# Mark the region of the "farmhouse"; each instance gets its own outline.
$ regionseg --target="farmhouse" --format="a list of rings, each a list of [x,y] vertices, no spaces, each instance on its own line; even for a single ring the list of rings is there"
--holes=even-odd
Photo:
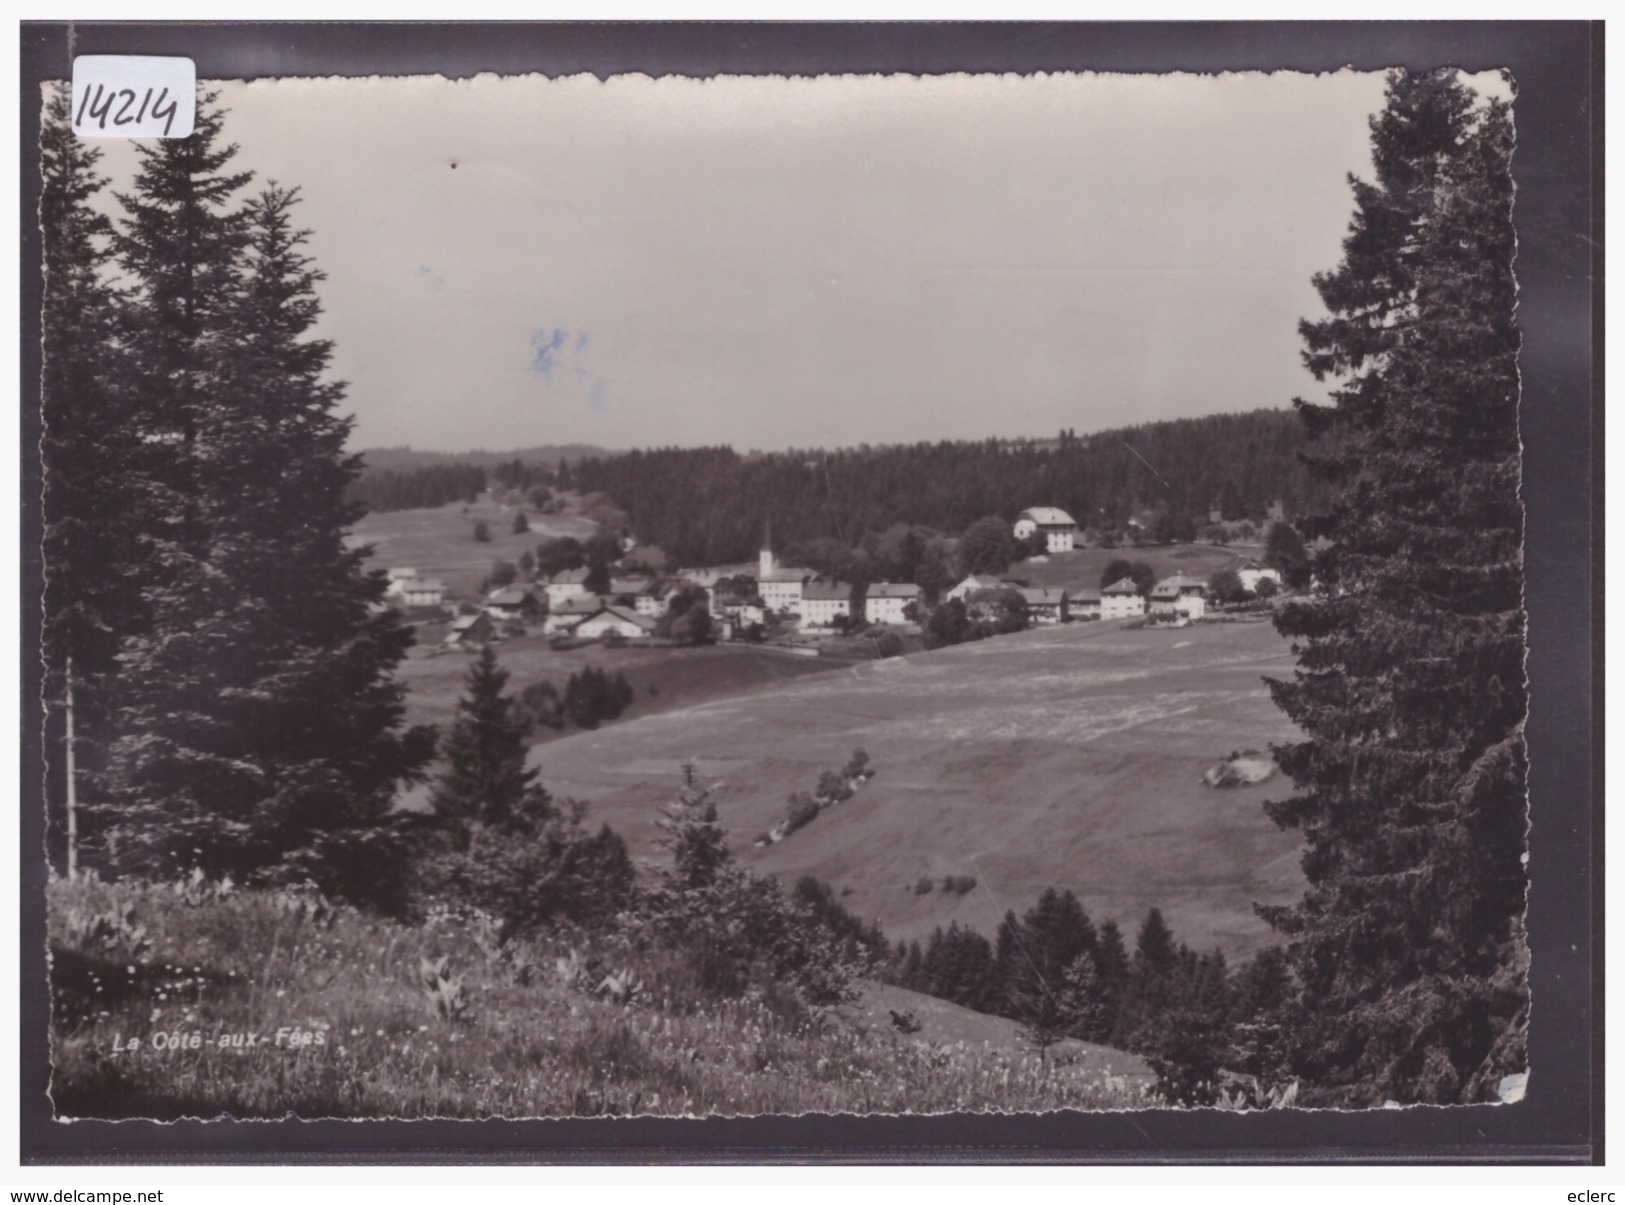
[[[386,570],[387,580],[392,584],[399,580],[419,578],[420,574],[416,568],[406,567],[391,567]]]
[[[945,600],[965,600],[974,592],[998,589],[1001,583],[997,577],[990,575],[979,575],[971,574],[945,593]]]
[[[1102,614],[1102,592],[1097,589],[1081,589],[1070,594],[1069,601],[1069,608],[1072,619],[1079,620],[1100,619]]]
[[[1048,553],[1073,551],[1078,525],[1068,513],[1055,507],[1032,507],[1021,512],[1014,526],[1014,535],[1019,540],[1025,540],[1035,532],[1041,532],[1045,535]]]
[[[1193,619],[1202,618],[1205,613],[1205,584],[1199,579],[1182,575],[1175,575],[1160,582],[1153,588],[1150,598],[1150,612],[1155,615],[1168,616],[1181,615]]]
[[[505,621],[533,618],[542,612],[543,605],[540,599],[526,587],[514,585],[490,591],[487,597],[486,609],[493,619]]]
[[[613,634],[628,639],[634,639],[652,635],[656,622],[647,616],[640,616],[635,611],[620,606],[606,605],[598,608],[594,613],[578,623],[573,630],[573,634],[583,639],[600,639]]]
[[[495,625],[490,615],[486,613],[461,616],[454,620],[445,639],[446,645],[454,647],[477,648],[492,641],[496,635]]]
[[[765,543],[759,554],[758,588],[765,605],[771,610],[800,615],[805,583],[812,575],[810,570],[778,565],[769,543]]]
[[[1278,570],[1266,566],[1255,560],[1250,560],[1237,571],[1243,588],[1252,593],[1257,593],[1259,582],[1270,579],[1278,589],[1282,584],[1282,578]]]
[[[1069,609],[1069,592],[1061,588],[1018,588],[1018,592],[1024,600],[1029,621],[1038,624],[1055,624],[1069,621],[1071,617]]]
[[[865,601],[865,620],[870,623],[898,624],[910,622],[904,612],[908,605],[917,601],[920,593],[919,587],[912,583],[875,582],[868,586]]]
[[[808,625],[827,626],[832,624],[838,616],[851,617],[851,586],[847,584],[813,581],[803,587],[800,612],[803,623]]]
[[[543,625],[543,633],[550,634],[572,630],[578,623],[600,610],[604,604],[597,596],[582,593],[568,597],[556,605],[550,607]]]
[[[1138,587],[1131,578],[1124,578],[1101,590],[1101,619],[1113,619],[1137,617],[1145,614],[1145,599],[1140,595]]]
[[[419,578],[399,578],[386,588],[386,594],[399,599],[405,607],[437,607],[443,605],[446,593],[445,584],[437,579]]]
[[[560,571],[542,582],[550,607],[555,608],[567,599],[585,594],[585,583],[588,573],[586,568]]]

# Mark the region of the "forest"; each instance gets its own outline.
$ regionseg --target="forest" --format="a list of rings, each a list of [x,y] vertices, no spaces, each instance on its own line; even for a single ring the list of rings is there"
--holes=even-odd
[[[1176,515],[1187,530],[1203,528],[1215,508],[1227,519],[1262,518],[1277,500],[1290,515],[1323,508],[1331,497],[1331,485],[1314,477],[1300,458],[1306,440],[1303,423],[1284,408],[1161,422],[1081,436],[1063,430],[1056,439],[931,443],[742,455],[728,447],[656,449],[585,458],[568,465],[577,488],[605,494],[629,516],[632,534],[690,565],[725,564],[754,558],[769,523],[780,548],[821,538],[853,545],[900,522],[955,535],[986,515],[1010,519],[1029,506],[1059,506],[1089,530],[1121,533],[1131,518]]]

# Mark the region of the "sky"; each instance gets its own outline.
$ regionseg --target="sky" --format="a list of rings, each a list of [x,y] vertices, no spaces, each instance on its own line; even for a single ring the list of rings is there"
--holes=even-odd
[[[1050,434],[1288,404],[1294,395],[1321,396],[1299,361],[1298,320],[1322,313],[1310,277],[1336,264],[1353,205],[1347,175],[1369,173],[1368,118],[1383,102],[1380,74],[767,77],[680,78],[506,77],[227,82],[218,86],[241,167],[302,190],[311,254],[324,273],[322,334],[335,341],[334,374],[348,382],[356,448],[398,444],[447,451],[586,441],[612,448],[728,443],[741,450]],[[105,139],[103,169],[123,188],[134,161],[129,144]]]

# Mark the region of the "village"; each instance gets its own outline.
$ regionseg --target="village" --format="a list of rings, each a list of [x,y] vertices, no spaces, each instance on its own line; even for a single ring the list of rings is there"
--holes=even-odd
[[[562,650],[596,642],[609,647],[751,642],[807,656],[831,655],[845,638],[865,638],[881,657],[905,651],[904,638],[920,638],[930,617],[940,608],[957,604],[967,621],[990,634],[1072,622],[1139,621],[1150,626],[1184,626],[1245,604],[1268,600],[1284,587],[1281,571],[1254,557],[1236,560],[1230,590],[1215,589],[1215,578],[1176,572],[1148,581],[1144,572],[1124,574],[1097,587],[1034,583],[1031,570],[1072,557],[1085,548],[1080,527],[1070,514],[1058,507],[1038,506],[1023,510],[1010,528],[1013,540],[1034,554],[1002,574],[971,572],[935,597],[914,582],[874,581],[862,584],[831,579],[813,569],[782,563],[767,534],[756,567],[685,568],[653,573],[642,562],[615,563],[595,583],[593,567],[583,566],[496,585],[473,598],[461,598],[442,580],[408,566],[388,566],[386,600],[426,629],[449,620],[444,636],[434,642],[433,652],[471,651],[502,640],[541,634]],[[629,554],[636,544],[626,537],[621,546]]]

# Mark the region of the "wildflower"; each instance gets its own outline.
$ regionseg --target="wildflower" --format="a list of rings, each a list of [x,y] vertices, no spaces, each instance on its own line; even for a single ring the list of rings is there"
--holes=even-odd
[[[286,994],[285,990],[279,989],[275,994],[277,998],[283,998]]]

